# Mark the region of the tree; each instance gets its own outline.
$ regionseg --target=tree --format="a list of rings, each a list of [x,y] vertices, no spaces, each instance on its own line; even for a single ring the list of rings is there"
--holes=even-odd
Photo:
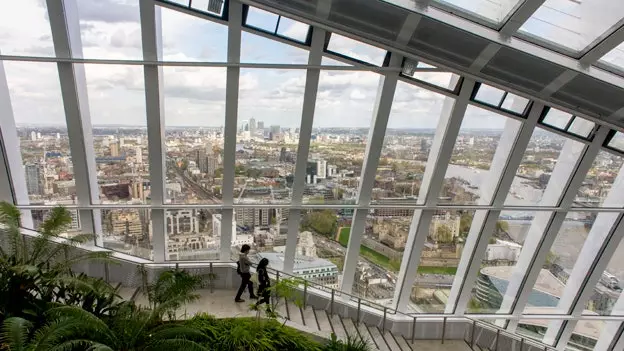
[[[219,168],[217,169],[216,169],[214,174],[214,178],[221,178],[223,175],[223,168]]]
[[[442,242],[451,242],[453,238],[452,239],[453,234],[451,228],[444,224],[441,225],[436,228],[436,236],[435,240]]]
[[[459,230],[460,234],[461,237],[466,238],[468,235],[472,222],[472,217],[470,214],[466,213],[461,215],[460,220],[460,226]]]
[[[498,220],[496,223],[496,232],[497,234],[506,233],[509,231],[509,223],[506,221],[502,220]]]
[[[337,226],[337,218],[334,212],[330,210],[314,210],[314,211],[307,213],[302,222],[302,228],[305,230],[311,230],[319,234],[330,236],[336,233]]]

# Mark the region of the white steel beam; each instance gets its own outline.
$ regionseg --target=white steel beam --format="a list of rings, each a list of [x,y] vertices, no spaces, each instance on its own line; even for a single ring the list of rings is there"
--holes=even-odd
[[[231,261],[232,257],[231,258],[232,237],[235,233],[231,232],[235,229],[232,224],[235,219],[234,212],[232,208],[222,209],[221,214],[221,229],[219,259],[223,261]]]
[[[594,351],[609,351],[613,350],[624,351],[624,339],[623,332],[624,324],[620,321],[605,321],[602,330],[594,348]],[[624,312],[624,294],[620,294],[619,298],[614,305],[610,315],[622,315]],[[610,349],[612,344],[616,344],[614,348]],[[613,339],[618,338],[618,341]]]
[[[222,199],[225,206],[233,206],[233,195],[235,172],[235,160],[238,108],[240,67],[228,67],[226,70],[226,93],[225,116],[224,139],[224,150]],[[242,6],[240,2],[236,0],[228,1],[229,6],[228,13],[229,18],[228,25],[228,46],[227,57],[228,63],[240,63],[241,39],[242,17]]]
[[[320,77],[320,69],[308,69],[306,73],[306,80],[304,94],[300,129],[295,170],[295,174],[292,187],[293,190],[291,200],[293,207],[301,206],[303,194],[305,186],[306,168],[309,152],[315,109],[318,88]],[[287,241],[284,256],[284,269],[287,273],[291,273],[293,269],[297,243],[299,232],[299,223],[301,216],[301,211],[291,209],[289,213]],[[308,64],[315,66],[320,66],[322,59],[325,37],[325,31],[321,29],[313,28],[311,46],[308,60]]]
[[[570,70],[566,70],[558,76],[551,82],[546,86],[545,86],[539,94],[543,98],[547,98],[554,94],[554,93],[560,89],[566,84],[579,75],[579,72],[574,71]]]
[[[99,192],[96,175],[95,154],[93,144],[92,130],[84,65],[58,62],[57,64],[65,114],[75,181],[77,198],[80,205],[87,204],[99,204]],[[56,58],[83,58],[78,10],[76,0],[47,0],[47,5]],[[95,242],[101,245],[101,223],[98,211],[80,210],[79,215],[83,231],[96,233]]]
[[[567,215],[567,211],[558,211],[556,212],[540,212],[536,213],[529,229],[518,261],[514,267],[500,308],[499,313],[511,313],[516,316],[521,316],[541,270],[544,261]],[[597,131],[591,144],[585,145],[569,140],[565,142],[542,198],[541,204],[547,206],[551,204],[569,208],[572,204],[579,188],[586,176],[607,135],[608,129],[601,126]],[[514,332],[518,324],[518,319],[509,321],[508,329]]]
[[[163,72],[161,66],[145,64],[144,69],[144,80],[145,90],[149,161],[151,192],[150,192],[152,204],[165,204],[166,161],[165,148],[164,95]],[[163,55],[161,17],[161,9],[151,0],[140,0],[140,12],[143,55],[144,60],[161,60]],[[154,253],[154,262],[165,262],[166,238],[165,209],[152,209],[151,213],[153,232],[152,242]]]
[[[544,108],[543,104],[535,103],[531,108],[527,119],[523,124],[508,118],[501,136],[485,181],[481,185],[478,205],[503,205],[534,130]],[[451,290],[446,308],[446,313],[463,314],[472,294],[472,289],[477,278],[478,271],[481,267],[481,260],[484,256],[490,239],[500,215],[500,211],[477,210],[474,215],[468,237],[467,237]]]
[[[501,36],[510,36],[516,33],[525,22],[536,12],[538,8],[544,4],[545,0],[525,0],[513,14],[510,18],[503,26],[500,30]]]
[[[380,76],[376,100],[374,105],[372,123],[367,139],[367,143],[358,191],[357,205],[367,206],[371,201],[371,197],[382,147],[398,80],[399,73],[395,72]],[[355,214],[350,233],[345,262],[343,269],[342,291],[351,292],[360,250],[361,240],[365,230],[365,223],[368,210],[358,209]],[[403,56],[391,54],[390,61],[390,67],[401,67]],[[361,223],[355,221],[363,221]]]
[[[455,99],[447,97],[444,102],[440,117],[429,155],[418,198],[418,203],[435,206],[438,200],[439,194],[459,131],[476,81],[469,79],[464,79],[460,89],[459,96]],[[415,210],[409,230],[405,251],[402,258],[400,271],[395,289],[393,302],[397,310],[403,311],[407,308],[419,264],[421,252],[429,232],[429,228],[433,215],[433,210]],[[457,81],[452,79],[451,86],[455,85]]]
[[[29,205],[29,200],[22,157],[21,156],[20,141],[18,137],[11,101],[8,85],[4,68],[4,63],[0,59],[0,137],[2,140],[5,170],[2,173],[2,182],[6,185],[2,187],[1,200],[18,205]],[[21,225],[27,228],[33,228],[32,214],[30,210],[21,210],[22,216]]]
[[[621,213],[598,213],[585,241],[559,300],[557,307],[557,312],[569,313],[580,316],[583,312],[586,303],[593,293],[602,275],[610,261],[624,234],[624,226],[621,222]],[[622,194],[624,190],[624,166],[620,170],[602,206],[620,208],[624,207],[624,198]],[[563,323],[559,321],[551,321],[544,337],[545,342],[552,344],[556,341],[559,330]],[[571,321],[565,324],[565,328],[558,341],[558,345],[566,345],[576,325],[576,321]]]
[[[580,64],[589,65],[594,63],[623,42],[624,42],[624,24],[592,48],[579,59]]]

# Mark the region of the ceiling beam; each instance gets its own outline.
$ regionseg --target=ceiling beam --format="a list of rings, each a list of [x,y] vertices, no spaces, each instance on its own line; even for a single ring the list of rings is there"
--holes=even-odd
[[[582,65],[589,65],[594,63],[604,56],[606,54],[619,45],[624,41],[624,24],[616,30],[611,34],[592,48],[578,60]]]
[[[525,0],[513,14],[510,18],[503,26],[500,31],[500,34],[504,36],[511,36],[516,33],[519,29],[537,10],[541,6],[542,6],[545,0]]]

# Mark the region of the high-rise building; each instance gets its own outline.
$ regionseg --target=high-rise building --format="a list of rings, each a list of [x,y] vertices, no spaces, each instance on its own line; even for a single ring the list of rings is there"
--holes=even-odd
[[[37,163],[30,163],[25,165],[25,170],[26,182],[27,190],[29,195],[42,195],[43,187],[43,171],[41,165]]]
[[[206,149],[200,149],[196,151],[196,158],[195,156],[197,166],[201,172],[206,174],[211,177],[213,177],[218,166],[218,155],[215,154],[210,144]]]
[[[142,150],[140,146],[136,146],[135,149],[135,156],[136,160],[138,163],[142,163],[143,159],[142,154]]]
[[[249,131],[252,136],[256,133],[256,130],[257,126],[255,118],[250,118],[249,123]]]
[[[317,179],[323,179],[327,178],[327,161],[323,160],[317,160],[316,165],[316,173]]]
[[[114,142],[109,145],[109,150],[111,158],[112,157],[118,157],[120,153],[120,147],[118,142]]]
[[[30,137],[32,141],[38,140],[37,139],[37,135],[35,131],[31,131]]]
[[[182,209],[178,210],[172,210],[166,211],[166,220],[167,232],[169,235],[188,234],[195,234],[199,233],[199,225],[198,210],[194,209]]]
[[[262,130],[264,129],[264,122],[262,121],[258,121],[257,124],[257,129]]]
[[[281,131],[281,129],[279,125],[271,125],[270,128],[270,133],[277,134],[279,134]]]

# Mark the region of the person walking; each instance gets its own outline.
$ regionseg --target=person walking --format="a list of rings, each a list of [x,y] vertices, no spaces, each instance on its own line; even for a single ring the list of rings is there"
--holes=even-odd
[[[251,277],[250,268],[252,263],[247,256],[250,250],[250,246],[246,244],[242,245],[238,263],[237,272],[241,277],[241,284],[239,288],[235,298],[235,302],[242,302],[246,301],[241,298],[241,296],[247,286],[251,299],[258,299],[254,294],[253,288],[253,284],[251,281]]]
[[[269,291],[270,284],[270,280],[268,275],[267,268],[269,261],[267,258],[263,258],[259,263],[257,269],[257,273],[259,285],[258,294],[260,297],[259,301],[256,304],[256,308],[263,303],[267,303],[267,311],[270,311],[271,306],[270,301],[270,289]]]

